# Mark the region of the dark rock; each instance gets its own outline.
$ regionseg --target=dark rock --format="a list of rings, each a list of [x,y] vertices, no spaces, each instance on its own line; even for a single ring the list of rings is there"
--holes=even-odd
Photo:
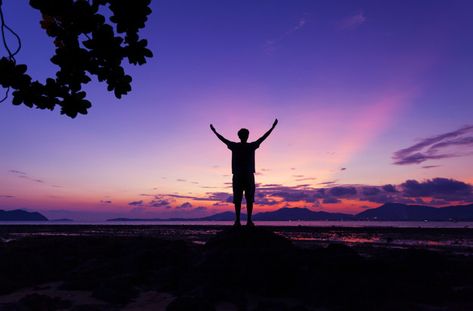
[[[283,303],[279,302],[271,301],[260,301],[255,309],[252,310],[255,311],[289,311],[288,307]]]
[[[78,305],[73,307],[68,310],[70,311],[118,311],[120,310],[116,307],[111,306],[102,304],[81,304],[83,305]]]
[[[355,250],[348,246],[344,244],[338,243],[332,243],[327,246],[326,251],[327,256],[331,257],[333,259],[338,258],[349,261],[350,260],[356,260],[360,258],[358,253]]]
[[[235,293],[239,291],[254,291],[268,295],[278,295],[292,290],[291,284],[295,281],[295,270],[297,269],[296,250],[289,240],[261,227],[233,227],[223,231],[208,241],[205,247],[204,259],[200,267],[202,278],[210,286],[217,288],[224,287]]]
[[[155,285],[155,276],[162,269],[175,271],[172,276],[179,280],[184,278],[188,273],[188,261],[195,257],[189,255],[188,244],[183,241],[167,241],[154,238],[102,237],[35,237],[22,239],[3,245],[0,254],[0,295],[9,293],[21,288],[50,282],[63,281],[61,289],[72,290],[83,290],[92,291],[98,297],[114,303],[125,303],[132,299],[136,293],[135,288],[148,288]]]
[[[102,280],[92,293],[93,298],[94,297],[113,304],[125,304],[138,295],[139,292],[135,286],[134,278],[130,275],[121,275],[103,280]]]
[[[169,304],[166,309],[168,311],[216,311],[215,307],[210,303],[202,298],[194,297],[178,297]]]
[[[287,251],[295,249],[294,248],[291,241],[266,229],[259,227],[252,227],[243,226],[239,227],[231,227],[217,234],[206,243],[206,249],[210,251],[215,250],[220,251],[224,250],[237,249],[245,251],[253,251],[258,249]]]
[[[10,311],[8,310],[23,311],[51,311],[63,309],[67,308],[71,306],[71,302],[57,297],[50,297],[50,296],[33,293],[25,296],[16,303],[12,304],[3,305],[1,310]]]

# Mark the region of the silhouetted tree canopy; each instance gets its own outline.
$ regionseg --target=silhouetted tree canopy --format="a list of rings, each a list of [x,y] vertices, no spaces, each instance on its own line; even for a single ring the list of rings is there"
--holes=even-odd
[[[121,62],[126,59],[132,65],[143,65],[153,54],[147,47],[147,40],[140,38],[138,31],[144,27],[151,10],[149,6],[151,0],[30,0],[30,5],[42,13],[41,26],[50,37],[54,38],[55,54],[50,60],[59,67],[55,77],[47,78],[45,84],[34,79],[28,74],[27,65],[16,63],[15,56],[21,46],[21,42],[17,36],[19,46],[17,50],[12,52],[5,41],[5,29],[15,34],[4,22],[4,17],[2,12],[2,37],[9,56],[0,58],[0,85],[8,89],[14,89],[12,104],[53,110],[56,105],[61,106],[61,113],[73,118],[79,114],[86,114],[91,105],[90,101],[86,99],[86,92],[82,90],[83,85],[91,82],[91,76],[96,76],[99,82],[107,82],[107,91],[113,91],[116,97],[120,98],[131,90],[132,77],[126,74]],[[108,9],[111,13],[108,21],[100,12]]]

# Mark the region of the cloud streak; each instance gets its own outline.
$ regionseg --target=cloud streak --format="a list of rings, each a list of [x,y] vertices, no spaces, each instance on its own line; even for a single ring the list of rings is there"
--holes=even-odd
[[[255,196],[255,203],[260,206],[268,208],[277,208],[285,206],[294,207],[306,206],[321,208],[325,205],[334,208],[342,206],[348,202],[353,206],[353,202],[358,202],[358,206],[367,205],[365,202],[380,204],[391,202],[409,204],[422,204],[434,206],[457,204],[468,204],[473,202],[473,186],[465,182],[441,177],[431,179],[421,180],[409,179],[397,185],[388,184],[380,185],[324,185],[319,187],[308,185],[285,186],[278,184],[258,184]],[[174,194],[160,194],[148,201],[140,200],[128,202],[131,207],[152,208],[157,208],[168,211],[195,211],[194,206],[207,205],[207,213],[213,209],[232,208],[232,193],[222,192],[207,192],[205,196],[198,196]]]
[[[310,203],[318,206],[318,204],[331,204],[342,203],[343,200],[350,200],[365,201],[375,203],[398,202],[396,203],[441,205],[442,202],[449,202],[468,203],[473,202],[473,186],[464,182],[452,179],[438,177],[433,179],[420,181],[414,180],[407,180],[403,183],[396,185],[389,184],[377,186],[367,185],[361,185],[329,186],[320,188],[316,188],[308,186],[301,188],[297,186],[263,185],[257,189],[257,201],[264,202],[271,202],[269,205],[286,202],[293,203]],[[423,201],[424,197],[428,201]]]
[[[36,178],[30,176],[25,172],[13,169],[9,170],[8,171],[8,172],[18,177],[19,178],[25,179],[33,182],[42,184],[46,184],[44,180]],[[62,188],[62,186],[56,185],[50,185],[51,187],[58,188]]]
[[[287,30],[281,35],[278,37],[274,39],[266,40],[266,41],[263,46],[263,49],[266,54],[271,54],[278,48],[281,43],[294,33],[304,28],[307,23],[307,19],[305,17],[301,17],[294,26]]]
[[[429,160],[435,160],[459,157],[465,156],[473,154],[473,125],[468,125],[454,131],[423,139],[419,142],[409,147],[396,151],[392,157],[394,165],[404,165],[419,164]],[[435,166],[426,166],[423,168],[431,168]]]
[[[9,171],[9,172],[17,175],[27,175],[26,173],[18,170],[12,170],[14,169],[10,170]]]
[[[192,204],[188,202],[184,202],[184,203],[178,206],[177,207],[177,208],[184,209],[188,209],[193,207],[193,205]]]
[[[430,197],[447,201],[473,201],[473,187],[466,183],[452,179],[443,178],[439,178],[430,179],[420,182],[413,180],[408,180],[400,185],[403,190],[403,194],[407,197]]]
[[[10,199],[11,198],[15,198],[15,196],[11,195],[0,195],[0,198]]]
[[[143,200],[139,200],[141,201],[133,201],[128,203],[128,205],[133,206],[143,206],[144,204]]]
[[[344,30],[353,30],[357,28],[367,21],[363,11],[360,11],[356,13],[343,19],[338,22],[338,28]]]
[[[162,208],[171,208],[171,201],[160,197],[161,196],[156,196],[156,199],[150,201],[149,206],[153,207]]]

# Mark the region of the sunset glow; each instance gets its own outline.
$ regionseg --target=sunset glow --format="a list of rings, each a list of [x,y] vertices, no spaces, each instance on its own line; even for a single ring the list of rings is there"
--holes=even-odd
[[[250,129],[250,142],[267,132],[275,118],[280,119],[277,128],[256,152],[256,213],[284,207],[305,207],[315,210],[355,213],[390,201],[438,206],[473,203],[473,73],[473,1],[440,1],[382,2],[372,1],[282,1],[272,3],[192,1],[153,1],[153,12],[143,33],[155,55],[145,66],[129,69],[133,76],[132,93],[118,101],[98,82],[89,83],[86,90],[94,104],[88,115],[72,119],[60,115],[58,111],[37,110],[11,104],[11,98],[0,105],[0,209],[24,209],[40,211],[50,218],[71,218],[77,220],[102,220],[114,217],[198,217],[232,210],[230,152],[209,130],[211,122],[225,138],[236,141],[239,128]],[[40,15],[24,1],[4,0],[3,9],[9,25],[21,35],[24,44],[16,62],[28,64],[31,73],[40,80],[55,72],[55,66],[49,62],[54,46],[39,25]]]

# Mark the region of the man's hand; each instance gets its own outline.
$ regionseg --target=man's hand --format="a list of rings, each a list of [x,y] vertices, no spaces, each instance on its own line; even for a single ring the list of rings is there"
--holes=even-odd
[[[278,119],[275,119],[275,120],[272,126],[274,128],[278,123]]]
[[[213,124],[210,124],[210,129],[214,132],[216,132],[215,128],[214,128]]]

